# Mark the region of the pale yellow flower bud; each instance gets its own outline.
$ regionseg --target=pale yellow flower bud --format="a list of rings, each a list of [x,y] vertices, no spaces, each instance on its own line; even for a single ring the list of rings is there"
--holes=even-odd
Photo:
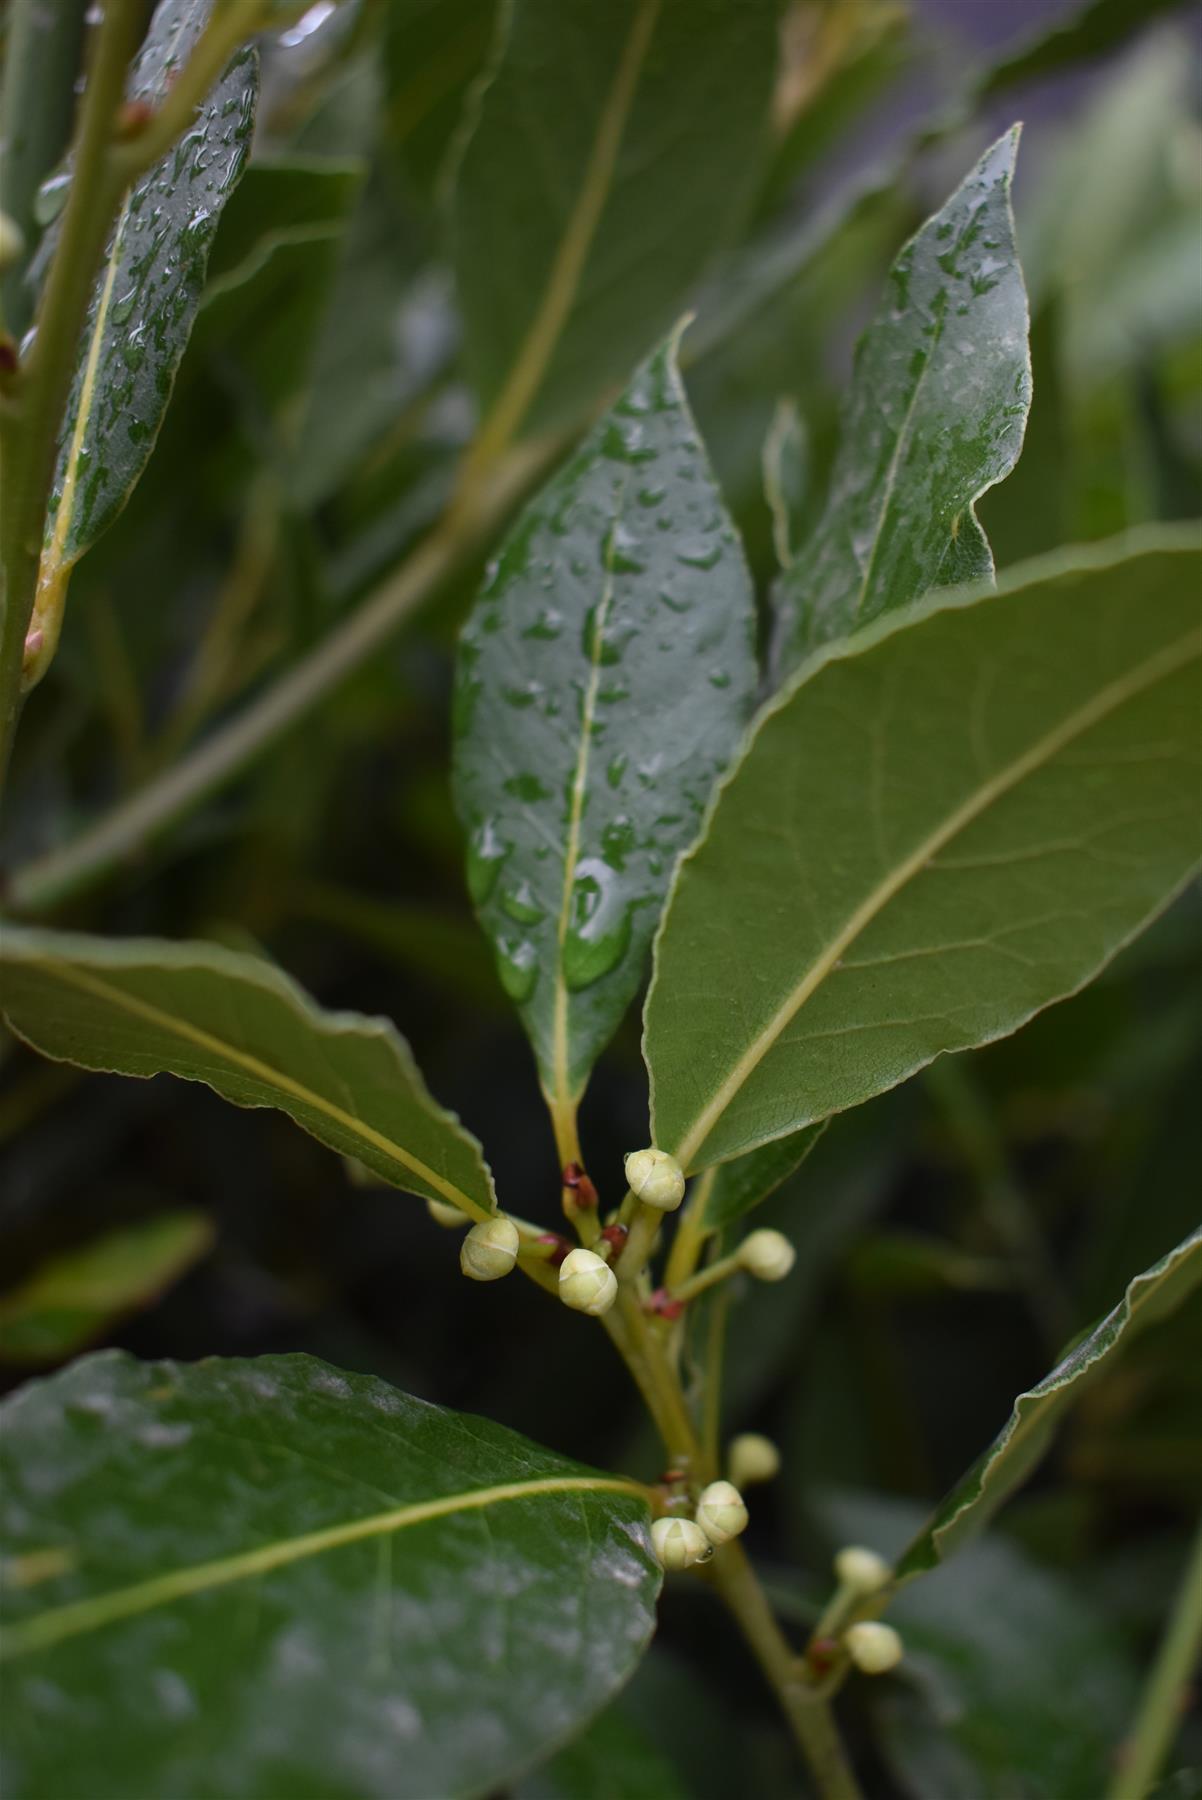
[[[841,1587],[859,1595],[870,1595],[886,1585],[892,1576],[889,1564],[873,1550],[857,1546],[846,1546],[837,1553],[834,1566],[836,1577]]]
[[[796,1258],[794,1247],[779,1231],[762,1228],[753,1231],[741,1242],[736,1253],[738,1265],[757,1279],[771,1282],[783,1279],[790,1273]]]
[[[851,1659],[862,1672],[872,1675],[882,1674],[896,1667],[902,1659],[904,1652],[903,1642],[898,1632],[889,1625],[874,1621],[864,1621],[851,1626],[844,1635],[843,1643]]]
[[[708,1540],[717,1547],[742,1533],[748,1522],[748,1511],[739,1491],[730,1481],[718,1480],[708,1485],[700,1495],[695,1519]]]
[[[578,1248],[569,1252],[559,1269],[559,1296],[567,1306],[593,1316],[604,1314],[612,1307],[617,1295],[617,1281],[614,1272],[601,1257],[586,1249]]]
[[[507,1275],[514,1267],[520,1240],[516,1227],[506,1218],[497,1217],[475,1224],[467,1234],[461,1246],[460,1259],[462,1272],[472,1280],[491,1281]]]
[[[678,1163],[666,1153],[652,1147],[629,1153],[625,1159],[625,1174],[630,1191],[644,1204],[664,1212],[674,1211],[680,1206],[685,1190],[685,1177]]]
[[[772,1480],[779,1473],[782,1455],[776,1445],[767,1437],[757,1433],[745,1433],[735,1437],[729,1445],[727,1458],[729,1478],[738,1489]]]
[[[673,1517],[665,1517],[654,1521],[651,1528],[652,1541],[657,1557],[665,1569],[680,1570],[706,1559],[713,1554],[712,1546],[700,1527],[694,1521]]]

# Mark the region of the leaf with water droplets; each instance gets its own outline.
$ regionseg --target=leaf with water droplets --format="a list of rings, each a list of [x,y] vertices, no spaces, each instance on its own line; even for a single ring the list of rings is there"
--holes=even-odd
[[[109,1352],[27,1386],[1,1409],[6,1800],[85,1793],[92,1800],[160,1800],[160,1796],[253,1795],[255,1800],[410,1800],[491,1794],[586,1725],[633,1673],[651,1634],[660,1573],[649,1543],[650,1512],[642,1489],[549,1452],[504,1427],[414,1400],[373,1377],[341,1372],[306,1356],[145,1364]]]
[[[51,614],[72,567],[121,509],[150,456],[201,297],[209,252],[224,204],[241,176],[251,139],[258,82],[256,52],[246,47],[235,56],[180,140],[132,187],[122,206],[94,292],[63,427],[39,582],[39,613]],[[129,81],[128,97],[157,104],[204,27],[212,7],[205,0],[160,0]]]
[[[1196,529],[1170,529],[1037,561],[1009,572],[999,589],[937,594],[818,653],[762,716],[745,755],[723,786],[698,845],[681,861],[656,947],[643,1042],[652,1084],[653,1140],[692,1171],[735,1158],[892,1087],[938,1055],[995,1040],[1088,981],[1181,888],[1202,850],[1197,805],[1202,562]]]
[[[687,0],[517,0],[503,9],[500,40],[456,177],[453,252],[464,319],[468,368],[485,410],[484,440],[490,445],[586,416],[661,335],[750,199],[761,162],[777,56],[776,0],[741,0],[701,6]]]
[[[0,1011],[14,1031],[47,1056],[88,1068],[144,1077],[164,1072],[203,1082],[237,1105],[277,1107],[338,1154],[358,1159],[382,1181],[428,1198],[448,1200],[479,1219],[496,1210],[492,1181],[476,1140],[429,1095],[405,1042],[388,1020],[324,1011],[268,961],[205,943],[171,943],[150,939],[116,940],[6,926],[0,936]]]
[[[826,511],[813,534],[779,582],[775,663],[786,674],[806,652],[936,588],[992,576],[992,554],[972,507],[986,489],[1006,477],[1019,456],[1030,399],[1027,301],[1015,245],[1010,189],[1018,140],[1017,126],[995,144],[952,197],[903,249],[890,273],[887,300],[858,346]]]
[[[461,643],[455,711],[457,804],[468,835],[468,882],[507,990],[521,1008],[548,1096],[567,1102],[579,1095],[595,1060],[636,992],[675,857],[693,838],[716,776],[727,765],[749,716],[756,682],[751,585],[743,555],[708,466],[678,375],[675,335],[641,367],[622,398],[520,518],[491,571]]]

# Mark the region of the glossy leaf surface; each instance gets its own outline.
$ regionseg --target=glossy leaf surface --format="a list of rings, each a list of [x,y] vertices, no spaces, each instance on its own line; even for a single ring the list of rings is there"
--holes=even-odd
[[[655,1141],[691,1170],[731,1158],[887,1089],[939,1054],[996,1039],[1089,979],[1178,890],[1198,858],[1199,552],[1194,532],[1157,534],[1020,567],[995,595],[938,596],[816,658],[764,716],[744,757],[721,791],[700,844],[681,863],[659,939],[644,1029]]]
[[[256,53],[248,47],[236,55],[182,139],[134,185],[123,204],[95,290],[63,430],[41,576],[42,584],[62,583],[73,564],[119,512],[150,456],[201,296],[209,252],[226,201],[241,176],[250,145],[258,83]],[[211,8],[204,0],[160,0],[127,89],[131,99],[158,102],[205,25]]]
[[[145,1077],[164,1072],[203,1082],[237,1105],[277,1107],[338,1154],[355,1157],[385,1182],[429,1198],[449,1200],[479,1218],[495,1209],[492,1182],[476,1140],[428,1094],[406,1044],[389,1021],[353,1013],[323,1013],[303,991],[265,960],[205,943],[175,944],[153,940],[115,941],[6,926],[0,936],[0,990],[4,1015],[14,1030],[44,1054],[85,1067]]]
[[[112,1231],[47,1261],[24,1282],[0,1296],[0,1362],[37,1364],[63,1360],[100,1335],[125,1314],[148,1304],[208,1251],[213,1241],[213,1225],[204,1213],[183,1211],[163,1214],[126,1228]]]
[[[750,194],[756,173],[776,58],[776,9],[770,0],[702,7],[681,0],[515,0],[504,9],[502,36],[458,175],[454,203],[454,255],[465,321],[468,364],[487,419],[486,435],[500,440],[586,413],[662,333]]]
[[[936,1567],[986,1524],[993,1513],[1028,1476],[1045,1452],[1063,1412],[1078,1399],[1085,1387],[1101,1373],[1108,1359],[1120,1353],[1140,1330],[1173,1312],[1202,1282],[1202,1227],[1129,1284],[1121,1301],[1040,1383],[1018,1397],[1008,1421],[990,1447],[940,1505],[898,1563],[898,1578],[904,1580]]]
[[[375,1378],[343,1373],[304,1356],[149,1365],[109,1352],[26,1388],[3,1407],[6,1666],[5,1792],[13,1800],[85,1790],[99,1800],[222,1794],[260,1800],[418,1800],[488,1793],[585,1724],[630,1675],[650,1635],[659,1576],[647,1539],[648,1511],[639,1489],[551,1454],[502,1427],[415,1401]]]
[[[780,582],[777,665],[787,673],[809,650],[941,587],[991,576],[992,554],[972,507],[983,492],[1007,474],[1018,458],[1030,399],[1027,301],[1014,241],[1010,194],[1018,136],[1017,128],[998,141],[947,203],[904,248],[890,272],[886,301],[858,346],[826,512]]]
[[[461,641],[456,707],[456,797],[469,840],[469,884],[507,991],[519,1006],[549,1095],[575,1097],[636,991],[675,857],[694,837],[715,778],[730,760],[750,714],[756,680],[751,582],[739,543],[725,513],[687,405],[671,339],[641,369],[622,398],[526,511],[501,551]]]

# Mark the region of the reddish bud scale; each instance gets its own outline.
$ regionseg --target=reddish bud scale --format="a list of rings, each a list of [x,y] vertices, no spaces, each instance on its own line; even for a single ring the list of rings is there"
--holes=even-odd
[[[811,1673],[816,1677],[822,1677],[829,1673],[839,1655],[839,1646],[837,1640],[829,1637],[814,1639],[806,1649],[806,1662]]]
[[[680,1318],[684,1310],[685,1302],[670,1295],[667,1289],[660,1287],[644,1303],[646,1311],[667,1321],[674,1321]]]
[[[567,1240],[554,1233],[540,1234],[536,1241],[541,1246],[545,1246],[548,1252],[547,1261],[554,1267],[558,1267],[562,1264],[569,1252],[571,1247]]]
[[[16,372],[18,365],[18,355],[17,346],[13,338],[4,333],[0,338],[0,374],[10,375]]]
[[[600,1233],[600,1239],[611,1247],[615,1253],[620,1253],[626,1242],[628,1235],[628,1228],[619,1222],[605,1226]]]
[[[577,1187],[584,1173],[579,1163],[573,1161],[565,1165],[562,1174],[562,1182],[564,1187],[573,1190]]]
[[[126,141],[140,135],[153,118],[155,110],[151,104],[144,100],[132,100],[124,103],[118,111],[115,124],[115,134],[119,141]]]

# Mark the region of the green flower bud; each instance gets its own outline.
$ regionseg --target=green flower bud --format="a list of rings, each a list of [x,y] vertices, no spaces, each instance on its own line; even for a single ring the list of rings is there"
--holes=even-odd
[[[677,1517],[666,1517],[653,1521],[651,1535],[656,1555],[665,1569],[680,1570],[705,1560],[713,1554],[713,1548],[705,1534],[695,1522]]]
[[[643,1203],[662,1212],[674,1211],[680,1206],[685,1190],[685,1177],[678,1163],[666,1153],[652,1147],[629,1153],[625,1159],[625,1174],[630,1191]]]
[[[465,1227],[469,1222],[468,1216],[458,1205],[428,1197],[426,1201],[427,1211],[432,1220],[440,1226],[449,1229],[457,1229]]]
[[[781,1465],[781,1455],[776,1445],[768,1437],[754,1433],[745,1433],[734,1438],[729,1446],[727,1459],[729,1478],[737,1489],[772,1480],[778,1473]]]
[[[856,1594],[865,1596],[874,1593],[887,1584],[892,1576],[889,1564],[873,1550],[857,1546],[847,1546],[840,1550],[835,1558],[834,1569],[840,1586]]]
[[[904,1654],[903,1642],[898,1632],[889,1625],[874,1621],[864,1621],[851,1626],[843,1635],[843,1643],[854,1664],[865,1674],[876,1675],[887,1672],[899,1664]]]
[[[497,1217],[475,1224],[467,1234],[461,1246],[460,1261],[462,1272],[472,1280],[491,1281],[507,1275],[514,1266],[520,1241],[517,1229],[508,1218]]]
[[[748,1522],[748,1511],[739,1491],[730,1481],[718,1480],[708,1485],[701,1493],[696,1513],[696,1521],[709,1541],[717,1547],[742,1533]]]
[[[759,1280],[776,1281],[786,1278],[794,1265],[796,1253],[791,1243],[777,1230],[762,1228],[751,1232],[738,1247],[736,1258],[739,1266]]]
[[[578,1248],[569,1252],[559,1269],[559,1296],[567,1306],[597,1317],[609,1311],[617,1297],[617,1281],[614,1272],[602,1258],[589,1250]]]

